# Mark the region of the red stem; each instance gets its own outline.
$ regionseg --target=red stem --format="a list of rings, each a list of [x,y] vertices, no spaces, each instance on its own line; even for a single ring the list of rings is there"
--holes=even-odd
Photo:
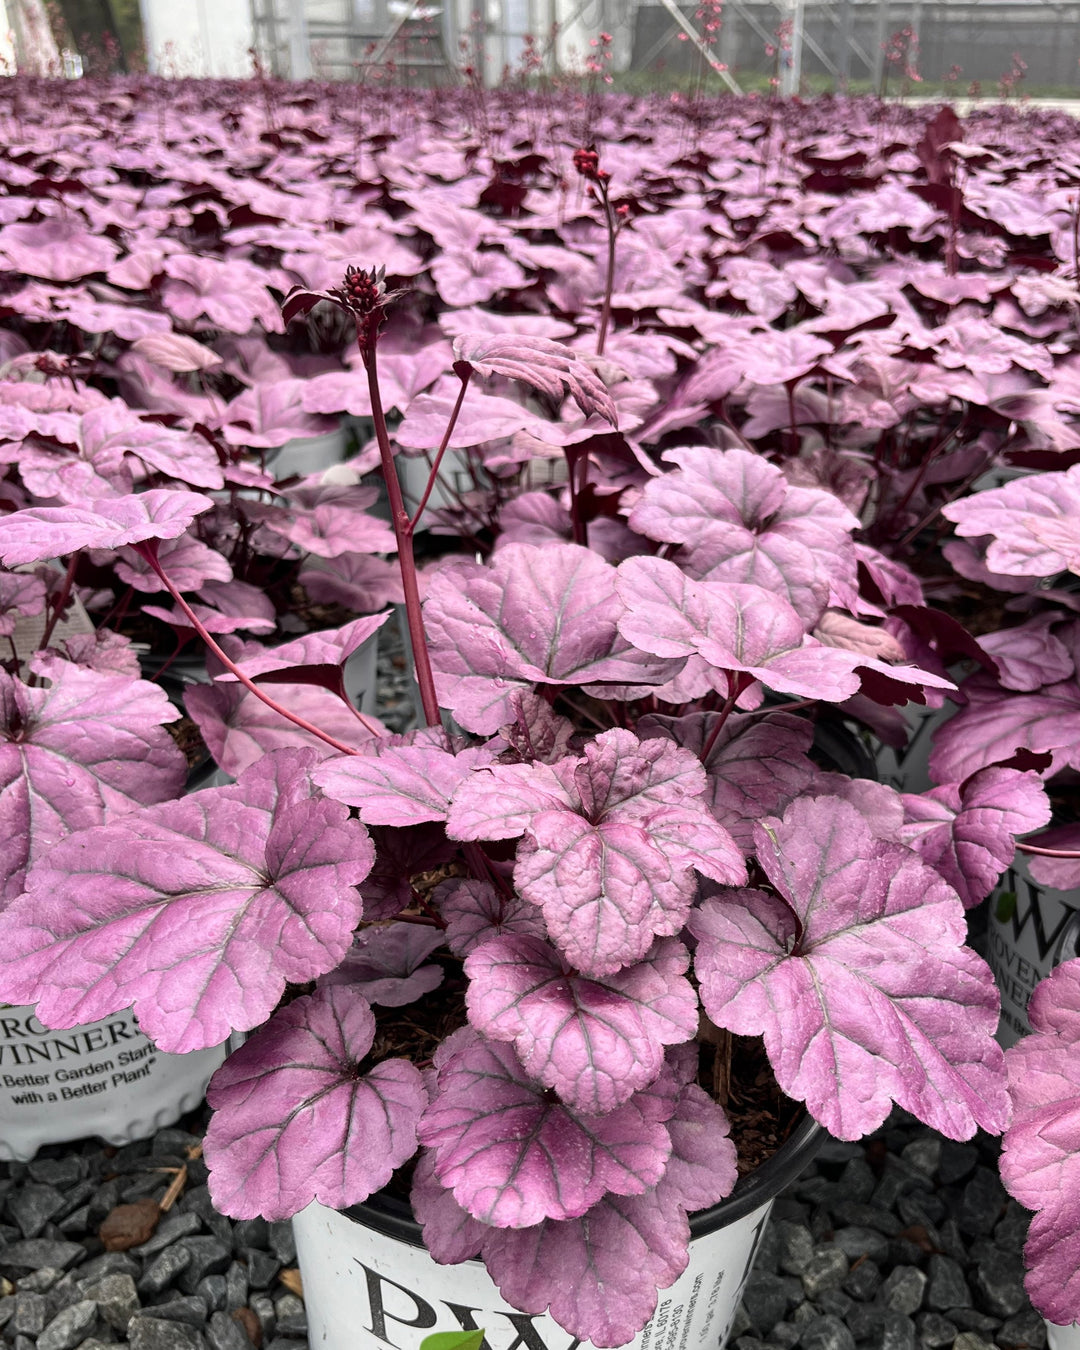
[[[612,294],[613,290],[616,248],[616,224],[609,198],[607,181],[601,180],[600,184],[601,198],[604,209],[608,235],[607,248],[607,272],[604,298],[601,312],[596,351],[597,356],[603,356],[610,323]]]
[[[1016,845],[1017,849],[1025,853],[1044,857],[1071,860],[1080,860],[1080,852],[1071,850],[1055,850],[1024,843],[1018,841]]]
[[[204,642],[230,672],[253,694],[273,710],[301,729],[323,741],[340,753],[354,755],[359,753],[356,748],[338,741],[311,723],[288,710],[269,696],[259,687],[231,660],[206,629],[176,587],[164,572],[152,550],[143,545],[135,544],[136,548],[150,565]],[[374,728],[368,727],[374,734],[378,734]]]
[[[738,694],[737,690],[731,693],[718,714],[717,719],[698,757],[704,765],[734,707]]]
[[[422,619],[421,606],[413,548],[413,524],[404,505],[396,467],[388,436],[378,381],[374,339],[360,344],[361,355],[367,372],[372,414],[390,506],[396,542],[416,678],[427,725],[438,726],[442,724]]]
[[[53,604],[52,611],[47,621],[40,640],[40,647],[44,648],[48,646],[49,641],[70,597],[74,582],[74,578],[80,552],[77,550],[71,555],[61,588]]]
[[[414,530],[423,513],[436,482],[442,460],[447,448],[461,409],[472,371],[471,366],[460,374],[461,385],[456,401],[433,464],[430,469],[427,485],[416,511],[409,523],[410,534]]]

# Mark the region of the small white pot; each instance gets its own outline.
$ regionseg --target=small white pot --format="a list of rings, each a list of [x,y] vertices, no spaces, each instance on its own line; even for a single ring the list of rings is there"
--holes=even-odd
[[[1031,1031],[1026,1008],[1036,985],[1062,961],[1080,954],[1080,890],[1060,891],[1040,886],[1030,875],[1025,855],[1018,852],[1011,867],[1003,874],[989,901],[987,961],[993,969],[1003,1005],[996,1039],[1006,1049]]]
[[[274,450],[268,452],[266,458],[267,468],[278,480],[293,476],[304,476],[322,471],[342,462],[346,458],[349,442],[348,429],[343,425],[330,432],[319,436],[292,439]]]
[[[1048,1350],[1080,1350],[1080,1323],[1064,1326],[1060,1326],[1046,1321],[1048,1340]]]
[[[420,1229],[405,1203],[382,1193],[343,1213],[312,1203],[293,1220],[312,1345],[320,1350],[356,1350],[357,1345],[378,1344],[398,1350],[418,1350],[424,1337],[434,1332],[483,1329],[489,1350],[505,1350],[524,1345],[531,1350],[588,1350],[591,1342],[578,1342],[547,1314],[525,1315],[506,1303],[479,1260],[449,1266],[436,1264],[423,1246]],[[823,1132],[808,1117],[769,1162],[739,1183],[731,1197],[719,1205],[691,1217],[692,1238],[688,1268],[671,1287],[660,1292],[657,1313],[629,1345],[635,1350],[722,1350],[775,1198],[810,1162]]]
[[[117,1146],[150,1135],[200,1104],[210,1077],[226,1056],[227,1045],[180,1055],[160,1053],[140,1030],[130,1009],[96,1022],[56,1031],[48,1030],[35,1019],[33,1006],[0,1006],[0,1160],[28,1160],[42,1146],[96,1135]]]
[[[418,525],[419,531],[429,528],[432,522],[430,512],[457,506],[458,498],[474,491],[474,477],[466,451],[449,449],[445,452],[439,468],[439,474]],[[423,456],[411,457],[399,453],[395,458],[401,488],[409,514],[414,515],[426,488],[430,472],[427,458]]]

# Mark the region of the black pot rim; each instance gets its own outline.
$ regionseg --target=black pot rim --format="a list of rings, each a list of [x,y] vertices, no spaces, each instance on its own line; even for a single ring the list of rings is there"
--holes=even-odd
[[[805,1113],[776,1153],[752,1173],[739,1179],[731,1194],[716,1205],[689,1215],[691,1239],[705,1236],[736,1222],[774,1198],[805,1169],[825,1139],[825,1132],[812,1117]],[[424,1248],[422,1229],[407,1201],[385,1192],[377,1192],[365,1201],[341,1211],[344,1216],[384,1235],[418,1248]]]

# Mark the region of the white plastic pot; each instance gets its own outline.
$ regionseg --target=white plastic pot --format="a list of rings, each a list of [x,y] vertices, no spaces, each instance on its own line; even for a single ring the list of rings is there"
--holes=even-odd
[[[958,706],[947,698],[942,706],[937,709],[909,701],[899,709],[909,729],[907,745],[899,750],[882,744],[874,753],[879,780],[901,792],[921,793],[934,786],[928,770],[934,732],[958,711]]]
[[[439,474],[418,525],[420,531],[429,528],[432,523],[430,512],[455,507],[460,497],[475,491],[474,478],[467,453],[461,450],[447,449],[439,466]],[[424,455],[413,457],[400,454],[395,459],[401,488],[409,515],[414,514],[425,491],[430,473],[428,461]]]
[[[1048,1338],[1048,1350],[1080,1350],[1080,1323],[1064,1326],[1046,1322]]]
[[[1031,1031],[1026,1008],[1036,985],[1060,962],[1080,954],[1080,890],[1062,891],[1046,888],[1032,880],[1024,854],[1018,852],[1012,866],[1004,873],[989,901],[987,960],[993,970],[1003,1004],[996,1038],[1005,1049]]]
[[[322,1350],[356,1350],[357,1346],[389,1346],[396,1350],[418,1350],[424,1337],[434,1332],[483,1328],[489,1350],[526,1346],[531,1350],[588,1350],[591,1342],[579,1342],[546,1314],[523,1314],[504,1301],[480,1260],[448,1266],[436,1264],[422,1245],[421,1229],[404,1202],[382,1193],[343,1213],[313,1203],[293,1219],[312,1346]],[[732,1195],[719,1205],[690,1217],[692,1237],[688,1268],[669,1289],[661,1291],[655,1316],[629,1345],[636,1350],[722,1350],[775,1198],[810,1162],[823,1132],[807,1117],[773,1158],[738,1184]]]
[[[349,443],[348,429],[343,425],[330,432],[319,436],[292,439],[267,454],[266,461],[267,468],[279,480],[295,475],[303,476],[320,472],[340,463],[345,459]]]
[[[35,1019],[33,1006],[0,1006],[0,1160],[30,1160],[41,1146],[95,1135],[117,1145],[148,1136],[201,1104],[209,1078],[226,1057],[227,1045],[181,1055],[160,1053],[142,1032],[130,1010],[96,1022],[57,1031],[47,1030]]]

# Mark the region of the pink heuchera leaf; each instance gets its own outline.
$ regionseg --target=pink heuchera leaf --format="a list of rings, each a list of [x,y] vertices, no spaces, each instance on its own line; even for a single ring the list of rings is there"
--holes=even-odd
[[[21,617],[29,617],[42,613],[46,598],[45,582],[37,575],[9,573],[0,573],[0,638],[14,635],[17,621]]]
[[[51,218],[34,223],[13,223],[0,230],[0,251],[13,271],[54,281],[74,281],[95,273],[103,272],[114,263],[120,250],[118,245],[110,239],[88,231],[75,214]]]
[[[990,676],[978,674],[963,682],[962,689],[969,703],[935,731],[929,765],[932,779],[940,783],[960,782],[990,765],[1010,759],[1021,748],[1038,753],[1053,752],[1052,774],[1067,766],[1080,767],[1080,687],[1075,680],[1066,680],[1032,693],[1004,692]]]
[[[316,631],[252,656],[246,656],[237,662],[238,668],[251,679],[267,673],[287,670],[296,667],[327,666],[343,667],[348,658],[364,644],[390,617],[390,610],[382,614],[359,618],[339,628]],[[230,672],[226,671],[215,678],[222,683],[236,682],[237,677]]]
[[[463,415],[453,430],[448,444],[451,448],[460,449],[511,436],[524,429],[538,430],[543,423],[537,415],[512,399],[471,390],[466,396]],[[458,380],[440,380],[430,392],[420,394],[410,402],[408,415],[394,433],[394,440],[398,446],[407,449],[430,450],[441,442],[460,389]]]
[[[466,1031],[443,1043],[436,1060],[437,1087],[418,1127],[419,1142],[434,1149],[434,1174],[476,1220],[498,1227],[525,1228],[546,1218],[579,1217],[607,1192],[640,1194],[659,1180],[672,1150],[666,1127],[634,1097],[605,1115],[589,1117],[549,1098],[544,1089],[527,1075],[511,1047]]]
[[[1075,856],[1062,858],[1026,855],[1026,865],[1033,879],[1040,884],[1058,890],[1071,890],[1080,886],[1080,857]],[[1035,846],[1074,854],[1080,854],[1080,825],[1072,824],[1049,830],[1027,841]]]
[[[432,574],[424,609],[429,645],[440,698],[463,727],[480,734],[491,734],[513,718],[510,694],[538,683],[594,686],[600,681],[636,686],[660,683],[678,668],[638,653],[618,634],[617,621],[624,608],[615,593],[615,570],[587,548],[568,544],[543,547],[509,544],[484,565],[461,560]]]
[[[188,373],[203,370],[221,364],[222,358],[205,345],[185,335],[171,332],[149,335],[136,339],[132,344],[132,350],[161,367],[175,373]]]
[[[234,578],[231,567],[224,555],[189,534],[184,534],[173,540],[163,540],[158,550],[158,561],[170,580],[182,591],[197,591],[209,581],[229,582]],[[140,554],[125,545],[120,549],[115,571],[121,581],[143,593],[158,593],[166,589],[157,574]]]
[[[141,670],[137,653],[130,639],[110,629],[103,628],[87,634],[73,634],[63,639],[61,649],[65,656],[73,663],[101,674],[118,674],[133,678],[139,678]]]
[[[212,1079],[206,1096],[215,1111],[205,1137],[205,1156],[210,1169],[209,1187],[216,1209],[235,1218],[287,1219],[314,1200],[338,1210],[360,1202],[388,1182],[394,1170],[416,1151],[416,1124],[427,1100],[421,1075],[415,1066],[401,1058],[387,1058],[366,1073],[359,1068],[374,1041],[375,1019],[364,997],[340,985],[295,999],[227,1059]]]
[[[177,720],[178,713],[158,686],[125,675],[101,674],[43,654],[31,659],[30,671],[49,680],[49,687],[30,687],[0,669],[0,834],[6,842],[0,853],[0,902],[21,894],[25,870],[71,832],[104,823],[140,806],[167,800],[180,792],[186,773],[185,758],[161,724]]]
[[[398,922],[384,927],[369,928],[360,933],[342,963],[319,980],[319,986],[348,985],[372,1004],[393,1007],[405,1006],[438,987],[443,981],[443,967],[428,962],[428,957],[444,945],[444,934],[437,928],[427,928],[411,923]]]
[[[491,300],[499,291],[520,288],[528,283],[523,269],[509,257],[497,251],[480,252],[475,250],[450,250],[437,254],[429,266],[441,298],[448,304],[457,307],[476,304]]]
[[[1038,773],[1004,768],[987,768],[960,784],[943,785],[922,794],[903,794],[906,819],[899,838],[939,872],[958,893],[966,908],[972,907],[989,894],[1002,871],[1012,862],[1015,852],[1015,837],[1041,828],[1050,822],[1050,805]]]
[[[211,789],[137,811],[62,841],[27,876],[27,892],[5,914],[5,945],[0,957],[0,985],[9,1001],[39,1003],[38,1014],[48,1026],[71,1026],[134,1005],[141,1025],[163,1050],[177,1053],[220,1044],[232,1031],[257,1027],[274,1009],[288,982],[303,983],[335,967],[348,951],[362,907],[357,885],[369,872],[375,853],[365,830],[341,805],[312,796],[308,773],[316,757],[308,752],[284,751],[264,759],[230,787]]]
[[[727,829],[745,853],[753,852],[753,822],[783,809],[795,797],[801,795],[815,777],[815,765],[806,757],[814,735],[810,722],[786,713],[769,713],[763,716],[730,715],[716,736],[703,763],[709,783],[703,796],[715,819]],[[714,732],[719,713],[694,713],[678,718],[650,715],[639,720],[637,731],[642,737],[664,736],[700,756]]]
[[[306,383],[302,380],[280,380],[261,382],[244,391],[227,405],[220,420],[225,440],[232,445],[256,448],[269,448],[281,446],[291,439],[317,436],[335,429],[337,421],[305,412],[301,401]]]
[[[340,605],[357,613],[364,614],[382,610],[387,604],[404,603],[404,595],[397,563],[358,553],[345,553],[334,558],[311,562],[299,575],[299,582],[314,603]]]
[[[472,879],[453,879],[439,884],[432,893],[432,900],[447,924],[446,941],[452,952],[460,957],[466,956],[480,945],[505,934],[541,939],[547,935],[541,912],[535,906],[512,891],[504,897],[491,883]]]
[[[664,1046],[691,1040],[698,1026],[697,994],[684,975],[690,960],[685,948],[673,939],[660,939],[643,960],[596,982],[578,975],[545,941],[525,936],[502,936],[475,948],[464,963],[468,980],[467,1003],[471,1023],[490,1039],[512,1042],[527,1072],[555,1091],[567,1106],[590,1115],[609,1112],[656,1078],[664,1064]]]
[[[698,941],[695,963],[703,1003],[714,1023],[742,1035],[762,1035],[779,1085],[840,1139],[856,1139],[881,1125],[894,1101],[949,1138],[970,1138],[977,1125],[999,1132],[1007,1115],[1001,1054],[993,1039],[1000,1002],[989,967],[965,945],[964,909],[952,888],[903,846],[875,838],[856,808],[835,798],[796,800],[781,820],[766,820],[757,830],[759,861],[782,899],[759,890],[731,891],[705,900],[687,925]]]
[[[666,452],[664,458],[680,466],[649,481],[629,517],[631,528],[650,538],[683,545],[680,561],[692,578],[754,583],[783,595],[809,625],[817,621],[827,603],[830,584],[840,572],[854,585],[856,564],[849,534],[859,522],[833,494],[818,489],[789,486],[780,470],[759,456],[737,448],[721,452],[703,446]]]
[[[744,876],[743,860],[728,832],[715,821],[698,795],[704,787],[704,771],[694,755],[659,739],[641,742],[629,731],[613,729],[588,742],[582,758],[568,758],[554,765],[494,765],[474,773],[459,786],[448,821],[448,834],[464,839],[505,838],[527,831],[518,851],[514,877],[519,893],[542,909],[551,939],[572,964],[588,976],[606,975],[646,956],[655,935],[673,935],[681,929],[694,893],[693,868],[725,884]]]
[[[1080,958],[1064,962],[1036,987],[1027,1011],[1034,1032],[1005,1052],[1013,1117],[1003,1137],[1000,1170],[1003,1184],[1020,1203],[1035,1211],[1025,1250],[1027,1292],[1038,1310],[1052,1322],[1068,1326],[1080,1316],[1080,1271],[1075,1254],[1080,1236]]]
[[[454,750],[448,747],[447,737],[439,730],[419,732],[411,745],[375,745],[371,755],[333,757],[313,772],[313,779],[330,797],[357,808],[366,824],[404,827],[431,821],[445,821],[455,788],[474,766],[489,762],[494,752],[484,747]]]
[[[454,339],[453,350],[455,361],[468,363],[480,376],[500,375],[520,381],[556,399],[562,398],[564,387],[586,417],[597,414],[612,426],[617,427],[616,409],[610,395],[596,374],[568,348],[550,339],[511,333],[480,332],[461,335]]]
[[[1049,630],[1057,616],[1051,614],[1041,616],[1016,627],[978,637],[979,646],[991,656],[996,664],[998,680],[1006,688],[1030,693],[1067,679],[1074,673],[1074,659],[1067,646]]]
[[[333,748],[291,722],[238,684],[225,685],[189,687],[184,696],[185,706],[222,771],[237,777],[269,752],[291,747],[313,749],[321,759],[335,753]],[[372,739],[371,733],[335,693],[319,687],[303,684],[274,686],[274,700],[341,742],[361,748]]]
[[[213,500],[200,494],[162,489],[153,489],[141,494],[96,501],[93,509],[73,507],[31,507],[5,517],[0,542],[0,560],[13,567],[67,554],[84,547],[113,548],[150,539],[171,539],[181,535],[197,515],[213,507]]]
[[[265,528],[285,538],[302,550],[323,558],[333,559],[346,554],[365,552],[396,552],[396,542],[390,524],[368,514],[364,507],[375,499],[364,489],[335,500],[321,501],[309,508],[300,505],[294,506],[282,522],[270,517],[265,523]]]
[[[1037,474],[1017,479],[1002,487],[972,494],[943,508],[943,514],[957,525],[957,534],[966,537],[992,536],[986,550],[986,564],[992,572],[1006,575],[1048,577],[1064,570],[1077,571],[1080,566],[1080,465],[1062,472]]]
[[[365,918],[375,920],[393,917],[414,900],[411,878],[422,872],[430,872],[451,859],[456,851],[455,846],[449,843],[441,826],[432,824],[398,828],[373,826],[370,831],[376,846],[376,860],[371,872],[361,887]]]
[[[497,1230],[486,1235],[480,1251],[503,1296],[527,1313],[547,1312],[571,1334],[600,1347],[618,1347],[633,1339],[656,1310],[658,1291],[671,1285],[687,1266],[690,1233],[686,1210],[710,1207],[730,1193],[736,1181],[735,1151],[723,1111],[694,1083],[684,1087],[668,1126],[673,1151],[661,1182],[640,1196],[607,1195],[578,1219],[545,1221],[531,1228]],[[566,1271],[575,1271],[575,1279],[567,1280]]]

